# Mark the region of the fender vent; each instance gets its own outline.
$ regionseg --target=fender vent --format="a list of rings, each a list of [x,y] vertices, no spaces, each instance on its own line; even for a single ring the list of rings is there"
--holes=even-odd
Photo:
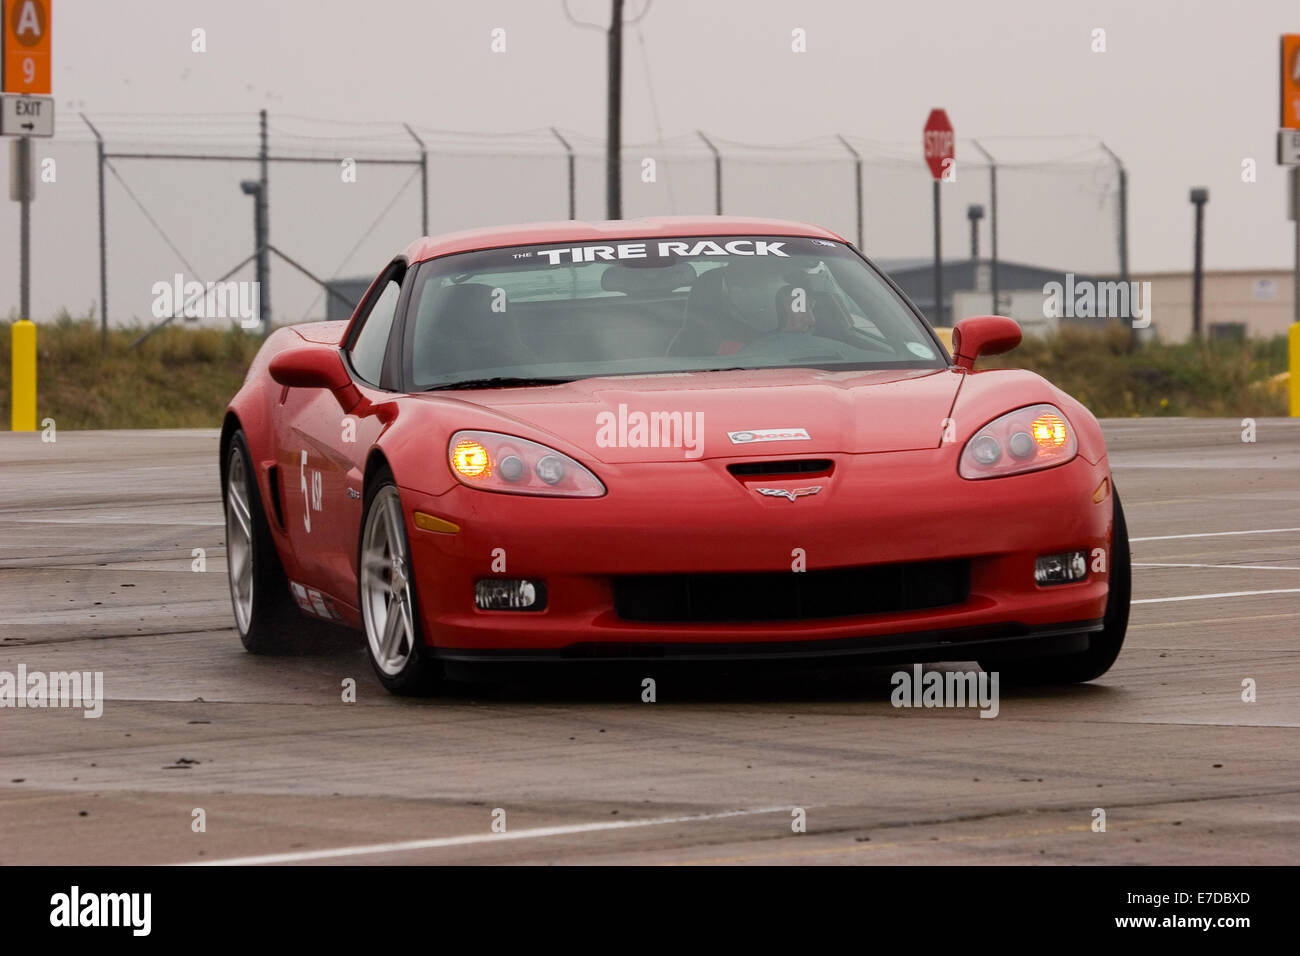
[[[828,459],[801,459],[797,460],[743,462],[727,465],[728,471],[734,475],[743,476],[794,475],[830,472],[834,463]]]
[[[284,528],[284,520],[281,499],[279,475],[279,466],[271,466],[268,470],[268,477],[272,506],[277,525],[282,531]]]

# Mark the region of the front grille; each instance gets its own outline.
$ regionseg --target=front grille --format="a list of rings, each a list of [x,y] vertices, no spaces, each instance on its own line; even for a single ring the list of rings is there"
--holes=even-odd
[[[700,622],[793,621],[911,611],[957,604],[968,599],[970,586],[970,561],[963,559],[797,572],[778,572],[620,576],[612,579],[616,614],[623,620],[650,622]]]

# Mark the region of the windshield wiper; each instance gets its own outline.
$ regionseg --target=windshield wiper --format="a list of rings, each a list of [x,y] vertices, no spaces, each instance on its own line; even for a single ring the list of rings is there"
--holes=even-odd
[[[463,380],[444,384],[430,386],[423,391],[470,389],[483,388],[496,388],[523,387],[562,384],[574,381],[574,379],[561,377],[521,377],[499,376]]]

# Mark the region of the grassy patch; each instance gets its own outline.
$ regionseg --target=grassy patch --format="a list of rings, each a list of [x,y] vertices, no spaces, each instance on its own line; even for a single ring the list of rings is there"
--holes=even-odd
[[[132,351],[128,346],[141,332],[137,329],[109,330],[107,352],[103,351],[99,326],[89,321],[64,318],[37,326],[37,421],[53,417],[59,429],[208,427],[220,425],[225,406],[242,384],[247,369],[262,339],[237,330],[166,328]],[[0,392],[0,427],[9,427],[10,403],[11,336],[9,323],[0,324],[0,366],[5,386]]]
[[[218,427],[226,404],[238,389],[262,339],[238,330],[167,328],[134,350],[128,348],[140,329],[110,330],[107,353],[101,351],[100,329],[94,322],[66,317],[38,326],[38,420],[53,417],[59,429]],[[1099,417],[1156,416],[1286,416],[1286,394],[1267,385],[1270,378],[1286,369],[1286,338],[1237,342],[1153,344],[1129,354],[1123,330],[1066,329],[1049,339],[1029,338],[1013,353],[982,360],[979,367],[1022,367],[1038,372],[1083,402]],[[9,427],[10,328],[0,322],[0,427]]]
[[[1101,330],[1065,327],[1049,338],[1028,337],[1014,352],[981,360],[978,367],[1018,367],[1033,370],[1078,399],[1099,417],[1174,416],[1239,417],[1285,416],[1288,412],[1285,392],[1268,380],[1287,369],[1286,336],[1265,339],[1171,344],[1151,343],[1131,352],[1127,351],[1128,332],[1117,325]]]

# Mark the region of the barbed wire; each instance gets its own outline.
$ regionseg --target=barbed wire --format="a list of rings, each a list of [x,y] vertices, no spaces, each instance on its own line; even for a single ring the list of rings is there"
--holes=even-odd
[[[549,126],[503,131],[461,130],[389,120],[332,118],[277,112],[268,116],[268,151],[282,158],[419,158],[422,151],[430,154],[521,153],[552,156],[564,154]],[[107,113],[91,116],[108,149],[152,147],[186,153],[215,152],[224,155],[255,155],[261,144],[257,113]],[[853,159],[843,146],[847,140],[869,165],[921,164],[919,143],[882,140],[862,135],[829,133],[786,142],[755,142],[709,135],[729,162],[761,157],[763,162],[842,161]],[[1080,167],[1115,165],[1098,138],[1076,134],[978,135],[999,168]],[[656,118],[655,139],[624,141],[623,153],[662,156],[688,162],[708,158],[711,154],[696,132],[665,135]],[[558,129],[582,159],[603,156],[606,141],[600,136],[562,128]],[[60,116],[56,125],[60,141],[93,142],[95,137],[79,116]],[[978,151],[961,147],[971,141],[964,137],[957,141],[964,168],[980,168],[990,165]],[[1045,153],[1042,147],[1059,145],[1064,148]]]

